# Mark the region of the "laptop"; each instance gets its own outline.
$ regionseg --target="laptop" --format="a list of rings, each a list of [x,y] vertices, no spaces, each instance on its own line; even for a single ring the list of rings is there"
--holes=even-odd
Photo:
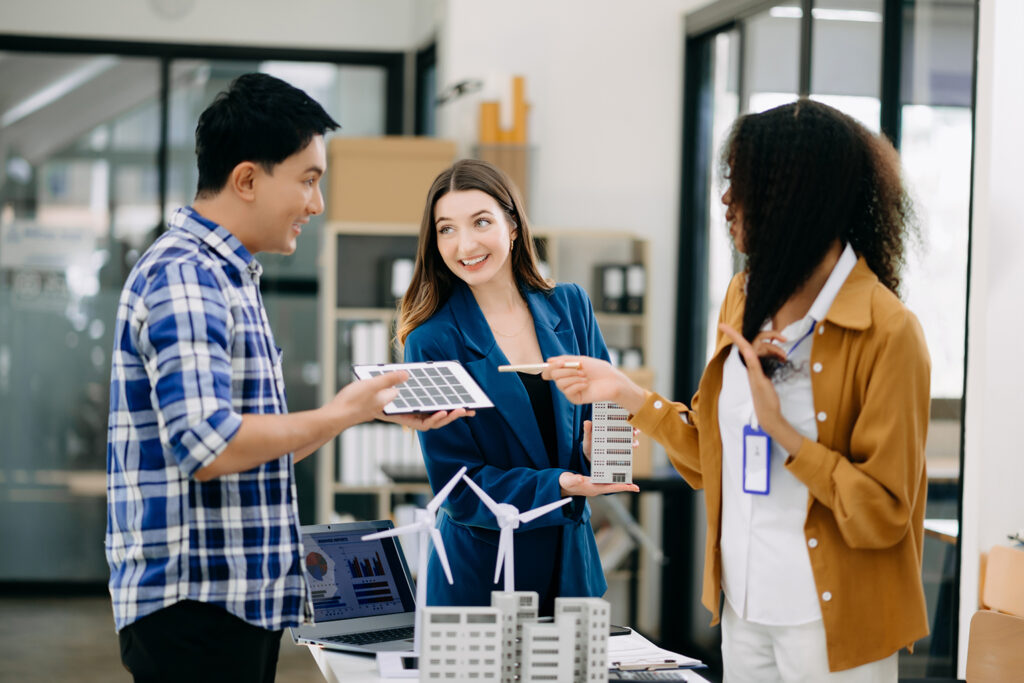
[[[361,536],[393,528],[391,520],[302,526],[303,570],[312,595],[314,623],[290,628],[295,644],[315,644],[329,649],[370,654],[385,651],[412,651],[414,644],[415,603],[414,583],[400,545],[395,537],[364,541]]]

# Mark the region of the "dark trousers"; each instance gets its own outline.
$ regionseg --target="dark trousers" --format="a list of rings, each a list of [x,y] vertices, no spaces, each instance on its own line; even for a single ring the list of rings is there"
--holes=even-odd
[[[219,607],[195,601],[183,601],[146,616],[123,628],[119,635],[122,662],[137,683],[176,682],[199,683],[206,681],[237,681],[249,683],[274,683],[282,631],[271,631],[251,625]]]

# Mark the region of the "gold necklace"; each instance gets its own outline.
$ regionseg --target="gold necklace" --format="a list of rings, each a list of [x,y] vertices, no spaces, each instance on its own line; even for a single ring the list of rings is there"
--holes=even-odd
[[[489,326],[494,334],[507,338],[512,338],[517,336],[523,332],[532,321],[532,317],[527,310],[527,315],[526,320],[524,323],[516,332],[509,334],[504,333],[498,330],[493,324],[488,321]]]

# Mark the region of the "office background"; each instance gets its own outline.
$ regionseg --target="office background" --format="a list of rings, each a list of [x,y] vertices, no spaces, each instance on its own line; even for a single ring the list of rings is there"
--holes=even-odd
[[[803,26],[813,22],[819,50],[827,50],[828,19],[801,21],[802,2],[650,0],[641,3],[525,0],[514,4],[474,0],[359,0],[287,3],[193,0],[112,1],[100,4],[18,0],[0,6],[0,99],[3,103],[0,152],[5,172],[0,198],[14,206],[3,219],[4,228],[17,225],[21,201],[45,206],[55,224],[81,204],[90,208],[90,237],[70,235],[68,253],[90,252],[103,262],[70,263],[64,284],[4,266],[0,286],[0,527],[7,552],[0,566],[0,581],[93,581],[104,571],[101,540],[82,531],[103,528],[102,477],[110,323],[116,295],[133,253],[147,245],[161,212],[188,200],[194,183],[189,135],[197,112],[235,73],[259,67],[290,79],[322,99],[351,136],[431,131],[458,142],[462,154],[472,154],[479,97],[508,74],[525,74],[531,108],[530,214],[535,223],[553,227],[627,229],[650,241],[650,313],[659,332],[651,337],[649,364],[657,369],[656,389],[686,399],[688,375],[701,359],[708,310],[715,311],[731,257],[715,229],[716,189],[706,156],[698,169],[695,147],[714,152],[721,125],[765,93],[858,97],[883,128],[893,116],[884,110],[886,36],[877,21],[857,21],[855,49],[872,56],[841,80],[857,90],[831,93],[827,70],[802,67],[830,63],[828,52],[801,55]],[[935,304],[937,322],[928,332],[949,431],[939,428],[956,464],[960,494],[959,642],[963,644],[977,594],[978,553],[1024,526],[1024,509],[1017,494],[1024,466],[1016,455],[1019,370],[1014,352],[1023,325],[1016,313],[1024,272],[1016,262],[1021,212],[1014,201],[1022,171],[1023,136],[1015,123],[1024,102],[1019,34],[1024,27],[1024,8],[1014,0],[883,2],[817,2],[816,8],[882,14],[892,5],[912,6],[915,25],[940,25],[937,15],[967,11],[978,27],[969,26],[967,46],[938,33],[918,33],[914,53],[935,64],[947,57],[969,62],[967,100],[941,101],[952,138],[924,140],[918,151],[945,165],[938,179],[953,188],[933,196],[956,203],[935,211],[932,223],[957,213],[948,240],[934,243],[919,264],[938,268],[909,293],[910,306]],[[301,361],[286,368],[292,408],[310,407],[316,400],[315,265],[315,235],[306,235],[293,259],[267,259],[272,321],[286,353]],[[39,120],[11,109],[33,90],[17,92],[14,66],[32,59],[28,72],[45,83],[47,63],[100,87],[54,118]],[[453,100],[431,112],[418,105],[425,83],[438,90],[467,79],[482,79],[485,92]],[[103,55],[92,45],[73,67],[55,64],[74,46],[37,39],[130,42]],[[702,75],[710,77],[711,119],[687,101]],[[687,630],[706,632],[707,616],[694,602]],[[677,276],[706,270],[706,278],[688,284]],[[693,538],[693,566],[699,565],[701,540]],[[105,166],[103,186],[95,184],[96,163]],[[942,88],[918,86],[925,100]],[[974,123],[965,153],[964,124]],[[694,194],[696,170],[707,182]],[[901,111],[904,126],[920,111]],[[963,94],[964,82],[944,85]]]

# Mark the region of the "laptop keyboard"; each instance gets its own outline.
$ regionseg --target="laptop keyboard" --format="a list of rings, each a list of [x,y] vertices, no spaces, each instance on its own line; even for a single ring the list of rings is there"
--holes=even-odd
[[[369,632],[326,637],[321,640],[358,645],[365,645],[382,642],[409,639],[414,638],[414,627],[410,626],[391,629]]]

